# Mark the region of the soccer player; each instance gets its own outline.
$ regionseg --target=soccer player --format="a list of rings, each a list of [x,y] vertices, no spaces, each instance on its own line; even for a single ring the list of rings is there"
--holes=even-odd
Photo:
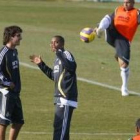
[[[136,135],[132,138],[128,140],[140,140],[140,117],[138,120],[137,118],[136,125]]]
[[[70,125],[73,112],[73,111],[77,106],[77,98],[78,94],[77,87],[76,68],[76,63],[72,54],[68,51],[64,49],[64,46],[65,42],[63,37],[61,36],[54,36],[51,41],[50,47],[51,45],[52,51],[56,54],[56,58],[55,60],[53,69],[47,66],[43,61],[40,56],[38,56],[34,55],[30,56],[31,61],[38,65],[39,67],[45,74],[47,76],[52,80],[55,82],[55,86],[54,97],[55,101],[54,103],[55,107],[54,126],[53,140],[69,140],[70,138],[69,133],[70,129]]]
[[[130,45],[131,43],[138,26],[140,23],[140,12],[138,9],[134,8],[135,1],[133,0],[124,0],[124,2],[122,6],[117,7],[114,13],[110,15],[105,15],[101,21],[100,21],[99,25],[95,30],[98,37],[101,37],[103,31],[105,31],[105,37],[107,42],[115,48],[116,52],[115,59],[118,61],[121,72],[120,74],[122,79],[122,84],[121,88],[122,96],[129,96],[128,89],[127,85],[128,87],[129,70],[130,52]]]
[[[16,26],[9,26],[4,29],[3,40],[3,46],[0,51],[0,140],[5,140],[6,129],[9,124],[11,124],[11,126],[9,136],[9,140],[16,140],[19,132],[21,128],[24,123],[23,116],[22,106],[20,98],[21,83],[20,78],[19,66],[18,53],[16,47],[18,45],[20,45],[20,42],[22,38],[22,30],[20,27]]]

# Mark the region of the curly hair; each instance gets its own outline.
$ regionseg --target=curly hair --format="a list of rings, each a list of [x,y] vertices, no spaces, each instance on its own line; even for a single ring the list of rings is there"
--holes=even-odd
[[[11,37],[13,37],[18,33],[22,33],[22,29],[18,26],[13,25],[15,26],[10,26],[5,28],[4,30],[3,37],[3,45],[5,45],[9,42]]]

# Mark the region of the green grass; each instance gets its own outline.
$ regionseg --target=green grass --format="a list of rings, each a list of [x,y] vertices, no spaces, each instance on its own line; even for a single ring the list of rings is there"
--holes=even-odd
[[[20,61],[34,66],[29,59],[29,55],[34,54],[40,54],[44,60],[49,66],[53,65],[55,54],[51,52],[50,45],[50,39],[55,35],[59,34],[65,37],[66,43],[65,47],[73,53],[77,62],[78,67],[77,70],[77,76],[103,83],[113,86],[120,87],[121,85],[120,71],[117,63],[114,58],[114,50],[105,42],[103,37],[100,39],[96,38],[92,43],[86,44],[80,41],[79,36],[80,30],[85,27],[95,27],[100,20],[105,14],[112,13],[115,7],[121,3],[105,3],[83,2],[57,2],[33,0],[4,0],[0,2],[0,40],[2,45],[2,36],[4,27],[15,24],[21,26],[23,29],[23,39],[20,46],[18,48]],[[138,96],[130,96],[125,98],[121,97],[121,92],[102,87],[79,81],[78,80],[79,100],[79,104],[78,109],[75,110],[72,121],[71,128],[71,140],[127,140],[134,132],[134,125],[135,121],[140,115],[139,111],[140,105]],[[52,140],[53,124],[53,118],[54,112],[53,99],[54,83],[48,79],[41,71],[21,66],[22,85],[21,100],[22,98],[25,119],[25,123],[19,135],[18,140]],[[140,85],[139,87],[140,80],[139,76],[140,70],[140,56],[139,41],[140,31],[138,31],[132,44],[130,69],[131,71],[129,83],[129,90],[140,92]],[[135,6],[139,7],[140,5],[138,4]]]

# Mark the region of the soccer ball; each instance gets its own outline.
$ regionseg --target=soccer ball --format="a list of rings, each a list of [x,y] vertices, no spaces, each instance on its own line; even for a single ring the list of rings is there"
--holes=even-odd
[[[96,35],[94,31],[94,29],[87,27],[83,29],[80,31],[80,37],[81,41],[86,42],[84,43],[88,43],[94,40],[95,39],[95,35]]]

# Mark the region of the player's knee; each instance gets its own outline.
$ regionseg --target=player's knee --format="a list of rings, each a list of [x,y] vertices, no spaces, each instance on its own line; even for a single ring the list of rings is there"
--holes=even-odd
[[[128,64],[124,62],[123,62],[119,64],[121,68],[127,68],[128,66]]]
[[[127,63],[121,59],[119,58],[118,57],[119,66],[122,68],[127,68],[129,64],[130,63]]]

